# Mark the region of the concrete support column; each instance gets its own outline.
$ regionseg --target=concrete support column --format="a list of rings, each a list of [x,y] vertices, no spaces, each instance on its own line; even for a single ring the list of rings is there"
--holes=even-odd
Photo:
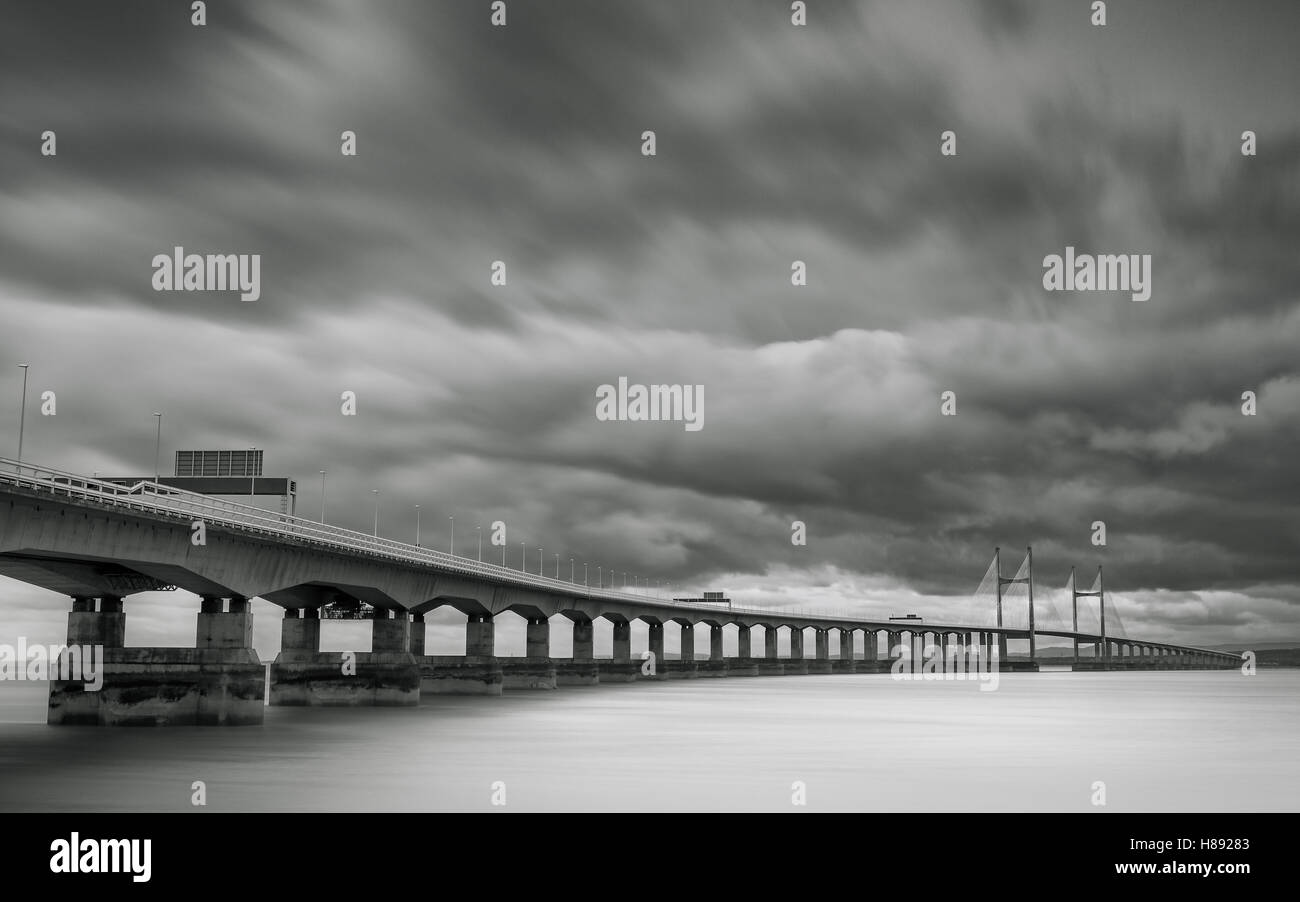
[[[397,612],[401,616],[394,616],[394,612],[376,608],[372,622],[372,653],[409,653],[410,622],[405,612]]]
[[[572,639],[573,647],[572,656],[575,661],[581,660],[585,661],[594,659],[594,626],[591,620],[580,620],[572,622]]]
[[[1007,637],[1005,633],[999,633],[997,638],[998,646],[999,662],[1005,662],[1009,656],[1007,641]]]
[[[409,627],[410,633],[410,651],[413,655],[420,656],[425,655],[426,632],[425,613],[414,613]]]
[[[660,623],[650,623],[648,635],[648,649],[655,659],[655,665],[658,672],[662,672],[664,668],[664,625]]]
[[[286,608],[282,622],[281,654],[302,652],[318,655],[320,646],[320,623],[318,610],[314,608],[306,609],[304,618],[299,609]]]
[[[815,650],[815,660],[822,661],[830,660],[829,649],[829,629],[815,629],[815,636],[814,640]]]
[[[855,631],[851,629],[840,628],[840,660],[845,661],[851,661],[855,659]]]
[[[526,656],[530,658],[549,658],[550,654],[549,643],[549,619],[529,619],[526,628]]]
[[[493,617],[489,614],[475,614],[468,617],[466,628],[466,656],[473,657],[490,657],[495,655],[494,640],[494,632],[495,626]]]
[[[124,647],[125,616],[121,596],[103,595],[97,607],[91,597],[75,597],[68,618],[68,647],[99,646],[103,654],[68,651],[66,662],[80,666],[81,672],[50,673],[47,723],[58,725],[226,725],[262,723],[266,671],[251,650],[251,616],[246,609],[223,612],[221,597],[204,597],[197,628],[198,647]],[[84,680],[88,660],[97,662],[99,684],[91,689]]]
[[[125,616],[122,610],[122,598],[115,596],[102,596],[99,603],[99,610],[95,612],[93,600],[88,598],[74,599],[73,609],[68,616],[67,645],[102,645],[105,649],[124,647]],[[85,610],[77,610],[79,606]]]
[[[694,661],[694,641],[693,624],[688,623],[680,625],[680,646],[679,659],[684,662],[689,662]]]
[[[725,657],[724,654],[724,627],[719,624],[710,624],[710,661],[723,661]]]
[[[765,626],[764,631],[764,657],[768,660],[775,660],[778,656],[777,629]]]
[[[751,627],[744,625],[738,625],[738,652],[737,656],[740,658],[747,658],[751,657]]]
[[[875,663],[878,659],[878,648],[879,642],[878,631],[874,630],[864,630],[864,661]]]
[[[790,633],[790,660],[803,660],[803,642],[804,634],[802,629],[796,628],[791,628]]]
[[[629,622],[613,622],[613,660],[619,662],[626,662],[631,660],[631,626]]]
[[[222,612],[222,599],[214,596],[203,596],[201,603],[201,609],[197,617],[196,648],[251,649],[253,623],[247,599],[239,596],[231,597],[229,612]]]

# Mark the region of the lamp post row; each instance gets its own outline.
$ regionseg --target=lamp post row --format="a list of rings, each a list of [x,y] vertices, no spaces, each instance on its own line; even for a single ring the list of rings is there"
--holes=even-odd
[[[17,364],[23,371],[17,462],[21,465],[23,454],[27,389],[30,364]],[[156,418],[155,463],[155,482],[161,482],[161,426],[163,413],[156,411],[151,414]],[[250,446],[246,469],[250,477],[250,502],[255,503],[256,469],[255,460],[256,446]],[[319,523],[325,524],[325,506],[327,469],[318,470],[321,479]],[[380,490],[376,488],[371,490],[375,501],[374,510],[373,535],[378,536]],[[421,533],[420,504],[415,504],[416,526],[415,546],[421,547]],[[449,553],[454,556],[454,515],[449,515]],[[476,526],[478,551],[478,560],[482,562],[482,526]],[[526,572],[526,543],[521,542],[521,570]],[[576,584],[575,558],[570,557],[570,582]],[[555,552],[555,579],[560,580],[560,554]],[[543,575],[544,563],[543,548],[539,546],[539,575]],[[604,588],[603,567],[598,565],[598,585]],[[588,563],[584,562],[584,585],[588,585]],[[505,543],[502,543],[502,567],[506,564]],[[633,575],[634,587],[639,587],[638,577]],[[624,572],[624,588],[627,583],[627,573]]]

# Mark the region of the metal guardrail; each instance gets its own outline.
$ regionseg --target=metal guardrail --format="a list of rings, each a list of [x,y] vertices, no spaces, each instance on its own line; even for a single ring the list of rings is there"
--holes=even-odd
[[[256,534],[278,537],[410,563],[430,565],[442,571],[485,578],[514,585],[560,591],[566,595],[676,606],[672,601],[654,596],[568,582],[351,530],[146,481],[128,487],[51,468],[0,458],[0,482],[84,502],[195,520],[239,529]]]
[[[704,605],[683,605],[674,600],[563,581],[376,536],[146,481],[128,487],[60,470],[0,457],[0,483],[98,505],[134,510],[231,527],[260,535],[274,536],[345,551],[373,555],[404,563],[425,564],[441,571],[483,578],[510,585],[549,590],[573,597],[635,602],[699,613],[723,611],[767,617],[783,616],[806,620],[823,620],[833,624],[853,623],[883,625],[890,621],[831,613],[734,606],[726,609]],[[933,623],[923,627],[935,631],[997,631],[996,627]],[[1211,650],[1144,642],[1156,646],[1219,654]],[[1119,637],[1104,637],[1112,641],[1142,641]],[[1089,641],[1082,633],[1079,641]]]

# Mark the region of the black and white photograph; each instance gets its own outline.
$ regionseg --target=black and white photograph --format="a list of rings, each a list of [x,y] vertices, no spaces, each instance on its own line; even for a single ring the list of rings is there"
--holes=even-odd
[[[1223,894],[1266,872],[1265,848],[1300,808],[1300,3],[1222,0],[4,0],[0,5],[0,813],[41,815],[34,853],[12,868],[87,886],[170,885],[165,868],[213,869],[208,849],[236,833],[270,841],[269,817],[356,814],[365,826],[310,835],[311,856],[385,856],[382,831],[482,832],[476,817],[578,815],[587,831],[618,815],[745,815],[705,827],[726,842],[792,826],[753,817],[809,814],[818,852],[842,830],[877,831],[896,853],[944,850],[986,818],[1073,859],[1090,875],[1160,892],[1199,878]],[[506,846],[552,829],[507,817],[492,824]],[[642,838],[698,830],[679,818],[652,823]],[[1110,825],[1068,854],[1062,832]]]

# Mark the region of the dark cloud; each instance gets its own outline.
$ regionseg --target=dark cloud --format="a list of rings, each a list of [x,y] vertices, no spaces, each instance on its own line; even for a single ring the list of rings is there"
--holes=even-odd
[[[0,48],[0,360],[32,363],[33,390],[58,389],[59,416],[28,420],[27,456],[84,471],[145,472],[152,466],[152,410],[165,409],[164,448],[266,447],[269,469],[299,477],[302,511],[315,515],[323,467],[331,520],[369,530],[376,487],[386,534],[412,535],[417,502],[432,536],[456,517],[459,543],[496,518],[508,521],[513,566],[520,547],[689,585],[725,580],[763,601],[780,579],[788,596],[888,603],[916,591],[938,606],[974,589],[994,547],[1034,544],[1041,571],[1061,583],[1070,566],[1105,563],[1134,606],[1128,624],[1202,639],[1295,622],[1300,309],[1300,117],[1290,102],[1298,70],[1283,33],[1296,14],[1248,5],[1236,24],[1253,42],[1226,46],[1216,14],[1148,3],[1095,30],[1075,3],[811,3],[806,29],[789,24],[789,4],[607,3],[509,4],[510,25],[492,29],[486,4],[408,2],[368,9],[350,3],[209,4],[209,26],[192,28],[187,5],[10,3]],[[149,260],[179,244],[192,251],[262,253],[263,299],[152,291]],[[705,385],[705,429],[594,420],[595,387],[619,379]],[[1043,291],[1042,258],[1070,244],[1082,252],[1152,254],[1153,297]],[[1212,600],[1163,619],[1162,604],[1199,593]],[[341,391],[358,392],[360,416],[339,415]],[[1258,156],[1239,154],[1241,130],[1259,131]],[[58,157],[40,157],[39,134],[58,131]],[[358,133],[358,157],[338,153],[343,129]],[[939,394],[957,392],[958,416],[939,416]],[[1090,545],[1090,523],[1107,521],[1108,547]],[[810,545],[790,545],[794,519],[808,522]],[[488,284],[492,261],[507,261],[508,285]],[[1258,392],[1258,416],[1241,416],[1242,391]],[[790,285],[794,259],[808,263],[808,286]],[[645,129],[657,132],[658,156],[638,152]],[[957,157],[938,153],[945,130],[957,133]]]

